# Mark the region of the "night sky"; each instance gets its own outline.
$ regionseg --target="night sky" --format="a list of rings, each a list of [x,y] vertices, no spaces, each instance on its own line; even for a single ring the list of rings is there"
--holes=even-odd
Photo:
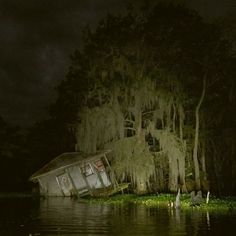
[[[84,26],[89,24],[94,28],[99,20],[105,16],[108,12],[116,14],[124,11],[128,2],[132,2],[136,4],[143,1],[111,0],[8,0],[0,0],[0,89],[0,115],[8,122],[19,125],[28,126],[37,121],[46,117],[48,107],[55,99],[56,95],[55,88],[65,76],[69,63],[69,55],[77,48],[82,48],[81,32]],[[236,11],[236,4],[235,0],[189,0],[188,5],[198,11],[205,17],[209,17],[224,16],[228,14],[235,15]]]

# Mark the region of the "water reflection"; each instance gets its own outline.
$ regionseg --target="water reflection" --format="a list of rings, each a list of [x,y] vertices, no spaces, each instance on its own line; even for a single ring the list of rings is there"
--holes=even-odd
[[[207,227],[209,231],[210,229],[210,218],[208,210],[206,213]]]
[[[234,235],[233,230],[235,219],[235,214],[231,214],[211,213],[194,208],[187,211],[170,208],[150,208],[139,205],[129,204],[124,206],[97,204],[89,204],[81,202],[77,200],[68,198],[24,199],[16,198],[18,199],[0,199],[0,207],[1,211],[0,218],[0,235],[6,236],[23,235],[31,236],[40,235],[50,236],[55,235],[71,236],[76,235]]]
[[[111,210],[109,206],[103,205],[91,205],[80,203],[76,200],[71,199],[67,198],[48,198],[40,201],[40,208],[38,214],[38,219],[32,226],[31,224],[32,230],[40,231],[49,235],[57,233],[59,235],[76,234],[74,235],[91,234],[95,233],[102,234],[106,234],[109,230],[109,221],[111,214]]]

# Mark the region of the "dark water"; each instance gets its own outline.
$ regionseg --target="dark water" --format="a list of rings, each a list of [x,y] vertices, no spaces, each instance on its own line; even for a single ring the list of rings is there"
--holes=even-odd
[[[176,211],[166,208],[149,208],[144,206],[131,204],[123,206],[81,203],[77,200],[68,198],[52,198],[44,199],[22,198],[0,198],[0,235],[3,236],[35,236],[43,235],[47,236],[58,235],[70,236],[79,235],[189,235],[193,236],[198,235],[236,235],[236,214],[232,212],[222,213],[219,212],[213,213],[204,212],[197,209]]]

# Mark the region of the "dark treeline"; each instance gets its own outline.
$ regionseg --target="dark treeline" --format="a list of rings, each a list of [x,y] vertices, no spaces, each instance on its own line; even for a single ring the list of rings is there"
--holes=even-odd
[[[236,161],[235,80],[236,75],[235,68],[235,34],[227,20],[214,22],[206,22],[196,13],[178,5],[159,4],[154,7],[145,6],[138,10],[129,7],[124,15],[120,16],[109,15],[100,22],[95,31],[84,29],[84,46],[82,51],[76,50],[71,57],[71,64],[66,77],[57,88],[58,94],[57,100],[50,108],[50,119],[37,123],[31,129],[24,131],[10,126],[0,119],[0,134],[1,184],[3,190],[24,190],[31,186],[26,184],[29,175],[55,156],[63,152],[78,150],[89,153],[106,148],[114,149],[112,163],[119,181],[130,181],[135,192],[140,193],[163,191],[175,191],[180,187],[183,192],[195,189],[209,190],[220,195],[236,194]]]
[[[0,175],[1,179],[0,183],[1,187],[1,191],[5,192],[14,191],[12,192],[21,191],[31,191],[32,185],[28,180],[31,174],[54,157],[65,151],[74,151],[74,148],[70,147],[73,145],[73,138],[69,133],[63,124],[53,119],[46,120],[37,123],[29,129],[22,129],[6,123],[1,117],[0,120],[0,159],[1,163],[0,168]]]

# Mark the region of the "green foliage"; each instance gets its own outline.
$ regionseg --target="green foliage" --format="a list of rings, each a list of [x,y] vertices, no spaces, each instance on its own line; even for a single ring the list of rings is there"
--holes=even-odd
[[[154,156],[149,152],[148,145],[144,142],[139,142],[136,135],[132,137],[125,138],[118,141],[114,143],[113,148],[115,155],[115,159],[112,165],[114,169],[119,180],[123,180],[126,176],[130,176],[133,187],[138,186],[140,194],[142,191],[146,192],[146,184],[150,185],[148,184],[151,177],[155,175]]]
[[[166,155],[168,159],[169,165],[169,188],[171,191],[175,191],[179,188],[178,187],[181,183],[183,191],[186,191],[185,180],[185,164],[186,152],[186,148],[183,141],[174,133],[172,133],[167,130],[155,130],[153,134],[153,136],[157,138],[159,140],[161,149]],[[180,183],[179,183],[178,182],[178,178],[180,178]]]
[[[82,201],[88,202],[94,204],[129,204],[131,203],[136,204],[140,204],[144,205],[148,207],[168,207],[172,210],[171,202],[174,202],[176,195],[172,194],[166,194],[150,195],[142,196],[131,194],[125,194],[123,195],[116,195],[112,197],[106,198],[101,198],[83,199]],[[209,204],[203,203],[199,206],[194,206],[196,207],[191,206],[191,200],[189,194],[181,194],[181,209],[185,210],[206,211],[216,211],[227,212],[236,210],[236,199],[232,197],[224,198],[218,198],[214,197],[210,198]]]
[[[115,150],[113,164],[119,179],[130,179],[134,187],[146,189],[150,188],[150,179],[158,184],[157,188],[163,188],[159,182],[167,183],[169,190],[176,191],[179,186],[186,192],[185,179],[185,172],[193,173],[193,164],[191,155],[193,148],[195,121],[195,108],[201,94],[203,77],[207,74],[206,83],[206,95],[200,115],[200,140],[199,144],[201,152],[197,158],[202,160],[203,152],[210,158],[213,151],[205,150],[203,147],[211,139],[209,130],[217,127],[207,122],[208,117],[216,123],[221,119],[220,115],[214,116],[217,109],[217,104],[211,109],[216,93],[225,94],[222,89],[226,72],[226,61],[232,61],[231,45],[225,38],[217,25],[204,22],[197,13],[178,5],[166,4],[162,3],[148,9],[139,11],[129,10],[122,16],[109,15],[101,21],[94,32],[87,28],[84,32],[84,47],[81,52],[77,51],[71,56],[71,64],[67,77],[58,88],[59,95],[58,100],[52,108],[52,114],[65,122],[72,124],[76,129],[77,144],[80,150],[90,152],[105,148],[109,145]],[[152,152],[158,148],[148,146],[146,137],[152,135],[153,142],[158,141],[160,150]],[[200,171],[205,172],[205,164],[203,160],[200,164]]]

